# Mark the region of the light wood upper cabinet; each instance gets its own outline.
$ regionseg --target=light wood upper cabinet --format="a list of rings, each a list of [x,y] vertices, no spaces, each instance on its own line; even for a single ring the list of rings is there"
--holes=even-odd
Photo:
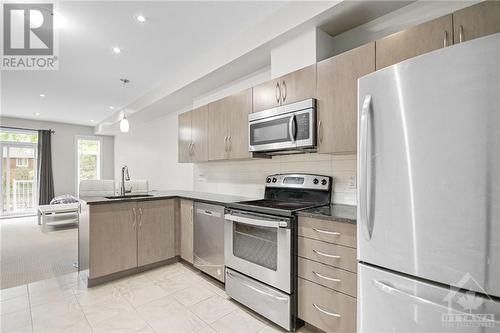
[[[453,41],[453,28],[452,15],[450,14],[430,21],[386,37],[376,41],[376,68],[377,70],[400,62],[407,59],[451,45]]]
[[[178,162],[200,162],[208,160],[208,104],[188,112],[183,113],[178,116]]]
[[[314,64],[272,80],[263,83],[253,88],[253,112],[260,111],[278,106],[316,97],[316,64]]]
[[[454,43],[458,43],[495,33],[500,32],[500,1],[484,1],[474,5],[463,9],[453,13],[454,39]]]
[[[180,199],[180,239],[181,237],[180,254],[181,258],[192,264],[193,262],[193,201],[185,199]]]
[[[208,105],[205,105],[190,112],[191,114],[191,140],[192,144],[191,157],[191,162],[200,162],[208,160]]]
[[[357,82],[358,78],[375,71],[375,43],[370,43],[317,63],[317,103],[318,125],[318,153],[334,153],[355,152],[357,147]]]
[[[248,158],[252,156],[248,149],[248,115],[252,109],[252,89],[248,89],[239,93],[228,96],[209,104],[208,109],[208,160],[237,159]]]
[[[140,201],[137,203],[138,223],[137,243],[138,245],[138,266],[141,266],[169,259],[175,256],[175,225],[174,198],[167,200],[162,200]]]
[[[191,119],[191,112],[186,112],[178,115],[178,162],[190,162],[191,160]]]
[[[137,267],[137,226],[134,217],[135,202],[129,202],[125,203],[116,203],[90,206],[90,235],[89,237],[92,241],[90,245],[90,260],[89,265],[90,279],[95,278]]]

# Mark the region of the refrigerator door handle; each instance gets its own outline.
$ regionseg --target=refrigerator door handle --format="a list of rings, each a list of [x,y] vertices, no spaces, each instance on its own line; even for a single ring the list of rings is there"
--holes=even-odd
[[[360,217],[361,219],[360,224],[365,226],[365,236],[367,240],[370,240],[372,235],[373,226],[370,222],[371,212],[370,213],[371,199],[370,190],[368,182],[368,131],[370,119],[370,113],[372,97],[371,95],[366,95],[362,107],[360,123],[360,183],[359,190]]]

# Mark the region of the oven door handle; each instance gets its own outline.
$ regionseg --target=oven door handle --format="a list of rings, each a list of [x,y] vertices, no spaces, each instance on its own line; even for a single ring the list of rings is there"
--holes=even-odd
[[[272,221],[253,218],[244,217],[231,214],[225,214],[225,219],[228,220],[244,224],[256,226],[275,228],[286,227],[289,225],[286,221]]]

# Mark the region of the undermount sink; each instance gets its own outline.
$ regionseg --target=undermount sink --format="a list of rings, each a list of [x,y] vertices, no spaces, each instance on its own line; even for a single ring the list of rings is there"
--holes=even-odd
[[[133,194],[131,195],[125,195],[107,196],[104,198],[109,199],[118,199],[133,198],[150,197],[154,196],[150,194],[139,194],[133,195]]]

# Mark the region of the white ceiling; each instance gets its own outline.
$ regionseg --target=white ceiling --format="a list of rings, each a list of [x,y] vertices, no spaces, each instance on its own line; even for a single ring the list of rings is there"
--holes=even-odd
[[[60,30],[59,71],[2,71],[1,76],[1,114],[5,116],[91,125],[95,125],[113,114],[123,105],[128,105],[161,84],[173,79],[193,63],[199,63],[205,55],[224,47],[272,15],[277,15],[286,2],[141,2],[60,2],[58,12],[65,24]],[[120,81],[123,76],[131,81],[124,98]],[[136,14],[143,14],[147,19],[147,23],[139,24],[133,19]],[[122,54],[116,55],[111,52],[113,45],[123,48]],[[114,106],[116,110],[111,110],[108,106]],[[42,92],[46,98],[39,97]]]

